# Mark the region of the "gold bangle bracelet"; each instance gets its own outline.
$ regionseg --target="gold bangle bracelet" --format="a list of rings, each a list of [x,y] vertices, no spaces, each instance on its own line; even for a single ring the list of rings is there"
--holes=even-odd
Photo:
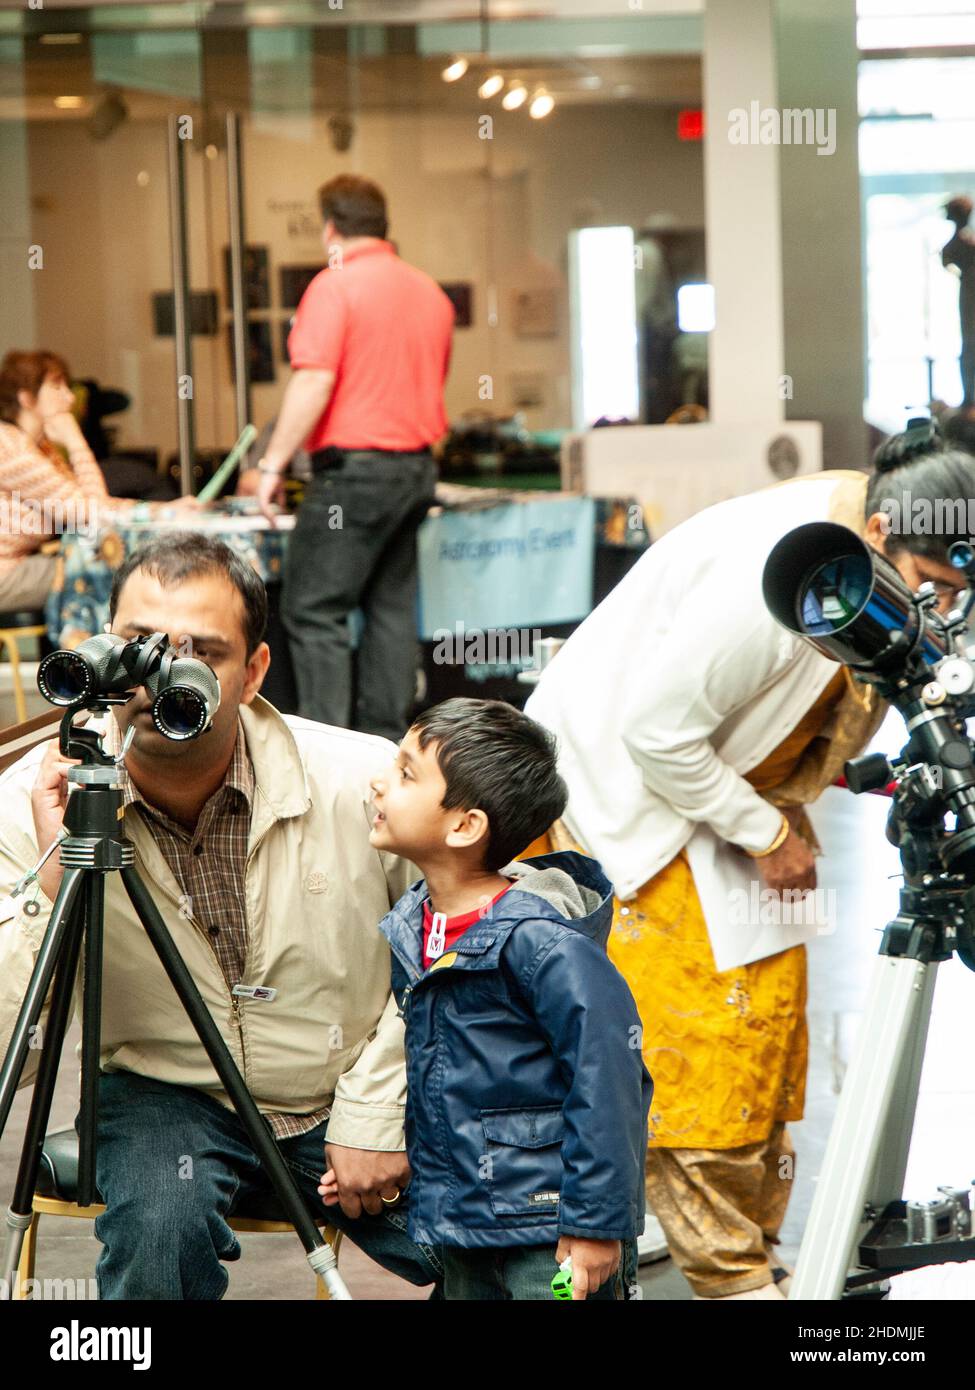
[[[764,850],[755,852],[749,851],[750,856],[757,859],[763,858],[769,856],[781,847],[790,832],[790,823],[787,817],[783,815],[781,824],[778,832],[772,843]]]

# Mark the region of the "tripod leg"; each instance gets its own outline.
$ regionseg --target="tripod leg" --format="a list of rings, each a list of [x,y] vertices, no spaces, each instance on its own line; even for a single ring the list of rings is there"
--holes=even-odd
[[[349,1298],[348,1293],[337,1272],[335,1256],[309,1214],[301,1194],[279,1150],[268,1125],[261,1115],[172,938],[151,897],[134,868],[123,868],[121,874],[126,891],[172,984],[226,1091],[256,1153],[290,1221],[295,1228],[314,1271],[327,1279],[333,1298]]]
[[[877,1162],[866,1192],[866,1202],[879,1209],[903,1196],[904,1182],[910,1150],[919,1090],[938,971],[938,963],[931,963],[919,984],[916,1010],[911,1025],[913,1032],[894,1086],[878,1148]]]
[[[79,1139],[78,1204],[86,1207],[96,1201],[97,1121],[100,1066],[100,1044],[105,882],[102,873],[91,873],[85,882],[85,945],[82,1038],[82,1067]]]
[[[789,1299],[834,1300],[841,1296],[861,1226],[866,1200],[877,1191],[877,1175],[884,1135],[889,1133],[895,1099],[905,1094],[904,1079],[914,1074],[915,1086],[925,1042],[918,1025],[922,1019],[926,1028],[936,968],[911,959],[881,956],[877,959],[853,1060],[845,1081],[798,1259]],[[883,1155],[885,1180],[894,1181],[898,1163],[902,1182],[906,1147],[901,1144],[893,1158]],[[908,1140],[914,1117],[913,1106],[908,1115],[897,1114],[897,1123],[906,1124]]]
[[[3,1269],[8,1288],[13,1288],[24,1237],[31,1224],[37,1175],[47,1129],[64,1039],[71,1013],[72,999],[84,928],[83,902],[77,901],[65,929],[63,949],[57,965],[45,1039],[33,1093],[13,1196],[6,1218],[9,1234]]]
[[[40,1018],[63,946],[67,924],[83,877],[83,869],[67,869],[65,873],[38,954],[28,987],[12,1033],[0,1076],[0,1136],[2,1136],[25,1064],[33,1030]]]

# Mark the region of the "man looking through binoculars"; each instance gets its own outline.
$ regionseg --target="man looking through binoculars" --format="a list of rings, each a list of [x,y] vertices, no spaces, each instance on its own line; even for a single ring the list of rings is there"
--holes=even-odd
[[[281,716],[257,694],[269,663],[264,587],[250,566],[219,542],[189,532],[161,538],[131,556],[117,573],[111,604],[111,631],[128,640],[157,631],[212,669],[221,687],[210,730],[187,742],[165,737],[152,720],[150,695],[141,687],[109,717],[106,750],[116,752],[131,729],[123,777],[126,833],[135,846],[136,865],[235,1061],[310,1205],[320,1214],[317,1184],[328,1166],[339,1177],[340,1201],[328,1217],[381,1264],[417,1284],[430,1284],[440,1275],[436,1258],[407,1239],[404,1188],[409,1178],[401,1134],[405,1085],[401,1025],[390,992],[388,951],[375,926],[411,879],[410,866],[369,846],[368,780],[395,751],[382,739]],[[239,1245],[226,1220],[238,1198],[268,1188],[258,1160],[115,874],[106,877],[97,1183],[108,1210],[96,1220],[100,1298],[209,1299],[222,1297]],[[61,830],[68,762],[51,746],[31,751],[0,778],[0,892],[9,890]],[[61,875],[54,855],[40,872],[35,900],[0,923],[0,1053],[5,1049]]]

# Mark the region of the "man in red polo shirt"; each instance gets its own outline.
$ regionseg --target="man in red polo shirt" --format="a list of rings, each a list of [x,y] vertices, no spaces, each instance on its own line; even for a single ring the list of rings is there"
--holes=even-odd
[[[398,741],[409,724],[415,687],[416,645],[417,529],[433,499],[437,470],[429,448],[448,429],[442,391],[449,363],[454,312],[448,297],[428,275],[400,259],[387,238],[385,195],[373,182],[353,175],[341,175],[319,190],[328,262],[303,295],[288,342],[293,375],[260,469],[259,502],[267,515],[282,489],[281,479],[293,454],[304,444],[314,471],[289,546],[281,607],[296,675],[300,714],[320,722],[375,733]],[[358,647],[357,700],[353,711],[349,616],[358,607],[365,623]]]

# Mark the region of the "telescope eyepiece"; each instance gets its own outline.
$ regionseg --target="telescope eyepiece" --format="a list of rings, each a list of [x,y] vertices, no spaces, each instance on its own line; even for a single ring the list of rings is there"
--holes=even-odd
[[[955,568],[961,571],[970,579],[975,575],[975,547],[968,541],[956,541],[949,547],[948,556],[950,564]]]
[[[196,738],[207,729],[220,702],[219,684],[212,670],[204,663],[192,658],[176,657],[169,665],[165,684],[161,684],[161,668],[148,677],[145,684],[147,692],[154,697],[151,713],[156,728],[169,739],[180,741]]]
[[[120,669],[120,659],[126,644],[124,639],[113,634],[99,634],[81,643],[77,648],[58,650],[45,656],[39,665],[37,679],[39,691],[50,703],[63,707],[82,706],[97,698],[99,693],[108,689]]]

